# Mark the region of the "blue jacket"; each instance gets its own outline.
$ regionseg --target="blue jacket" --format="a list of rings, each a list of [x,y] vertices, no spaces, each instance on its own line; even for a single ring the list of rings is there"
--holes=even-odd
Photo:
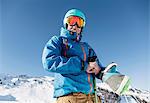
[[[86,69],[88,65],[88,57],[91,56],[97,56],[92,48],[92,51],[89,55],[89,48],[91,48],[87,43],[79,41],[80,42],[75,41],[76,35],[71,35],[68,30],[67,30],[63,28],[61,30],[61,34],[58,38],[57,36],[53,36],[47,43],[43,51],[42,60],[43,65],[46,70],[50,72],[54,72],[55,73],[54,90],[54,97],[58,97],[61,96],[66,95],[73,92],[81,92],[87,94],[91,93],[90,94],[94,93],[93,82],[93,78],[92,74],[88,74],[86,71]],[[96,59],[96,62],[101,66],[98,59]]]

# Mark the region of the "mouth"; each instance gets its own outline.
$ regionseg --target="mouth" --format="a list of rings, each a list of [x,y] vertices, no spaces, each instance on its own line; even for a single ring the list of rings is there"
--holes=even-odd
[[[71,32],[77,32],[77,30],[75,29],[70,29]]]

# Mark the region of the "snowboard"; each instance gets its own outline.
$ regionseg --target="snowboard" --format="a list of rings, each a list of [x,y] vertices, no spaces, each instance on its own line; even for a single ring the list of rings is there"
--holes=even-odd
[[[126,75],[124,75],[119,72],[118,72],[117,68],[117,64],[113,62],[107,66],[103,72],[103,74],[102,81],[106,83],[113,91],[115,93],[119,95],[123,94],[124,92],[128,91],[130,85],[130,81],[131,81],[129,77]]]

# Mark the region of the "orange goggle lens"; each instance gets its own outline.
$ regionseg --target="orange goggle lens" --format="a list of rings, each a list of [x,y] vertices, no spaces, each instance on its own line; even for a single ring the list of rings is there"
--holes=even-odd
[[[75,16],[71,16],[67,18],[67,24],[71,25],[75,25],[77,22],[78,27],[83,27],[84,25],[84,20],[82,18]]]

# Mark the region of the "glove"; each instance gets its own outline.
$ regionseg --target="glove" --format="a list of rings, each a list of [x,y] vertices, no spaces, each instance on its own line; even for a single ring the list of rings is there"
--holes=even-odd
[[[100,72],[101,69],[98,65],[96,61],[94,62],[89,62],[89,64],[87,68],[86,72],[91,74],[92,73],[96,75]]]

